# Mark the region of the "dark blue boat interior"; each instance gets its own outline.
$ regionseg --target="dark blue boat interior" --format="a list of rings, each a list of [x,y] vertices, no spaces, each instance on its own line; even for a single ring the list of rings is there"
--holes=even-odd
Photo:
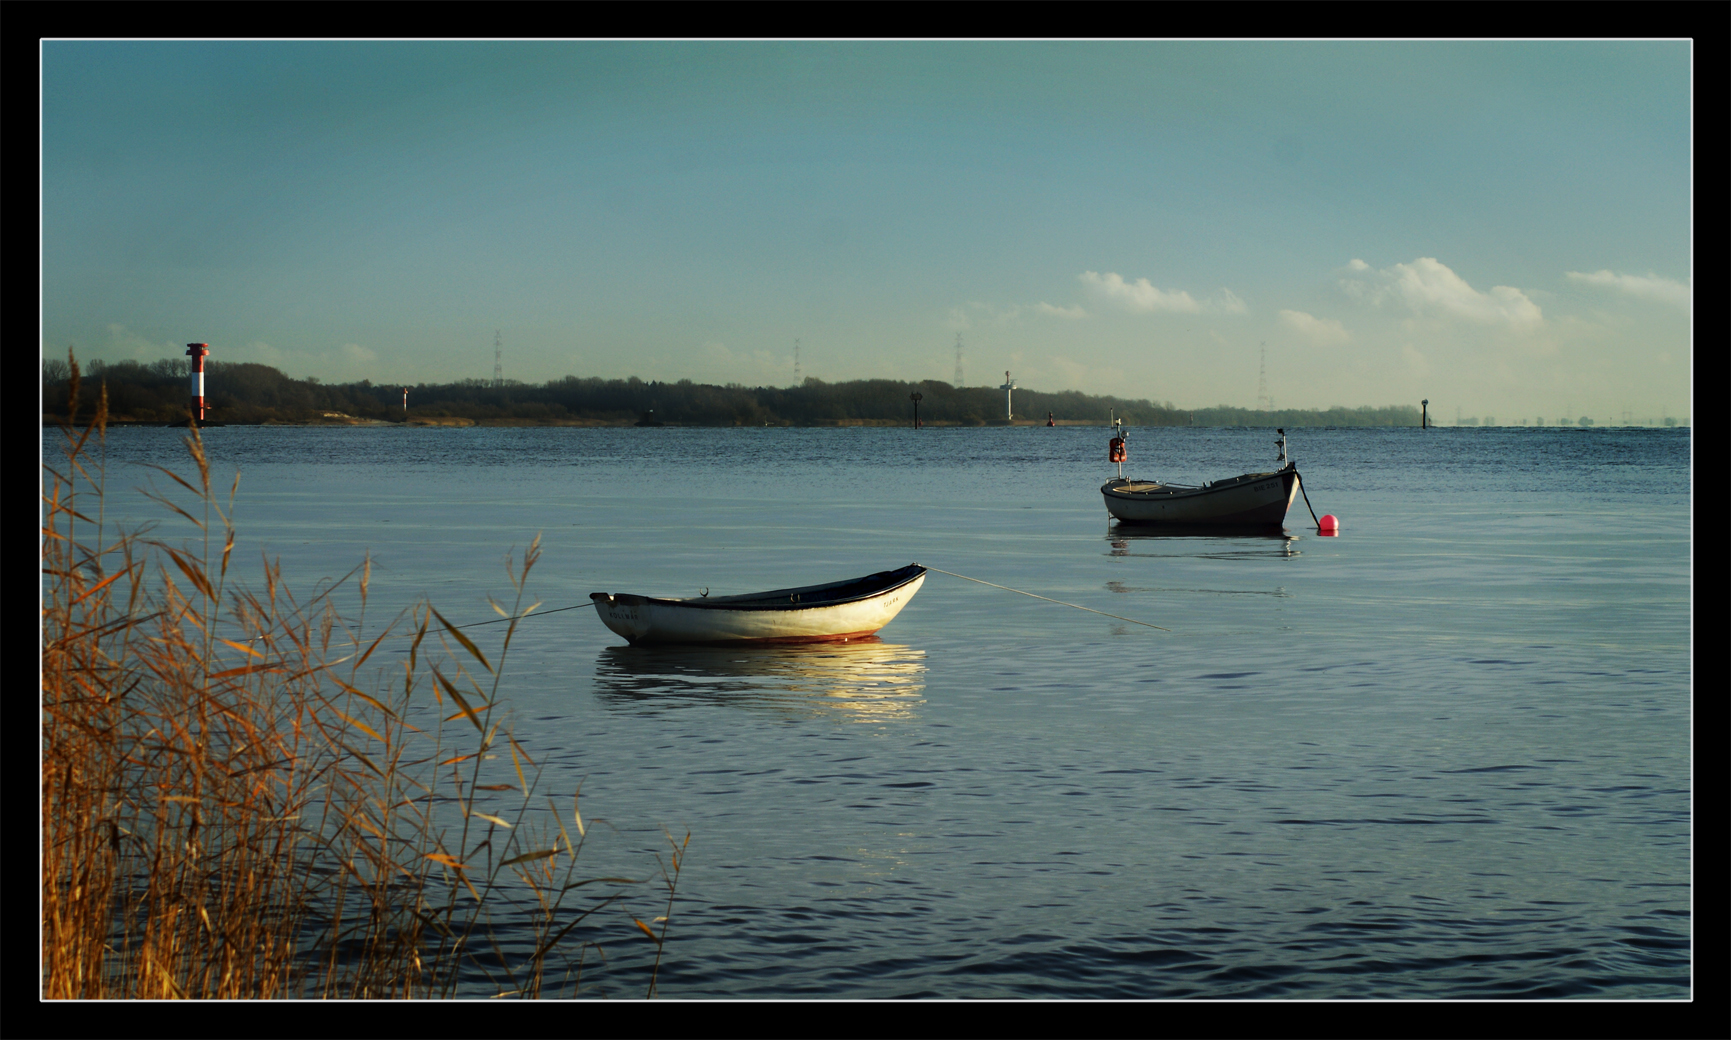
[[[874,573],[863,577],[809,586],[730,596],[706,597],[661,601],[675,602],[685,607],[740,609],[798,609],[827,605],[835,605],[879,595],[916,579],[927,570],[915,563],[899,569]]]

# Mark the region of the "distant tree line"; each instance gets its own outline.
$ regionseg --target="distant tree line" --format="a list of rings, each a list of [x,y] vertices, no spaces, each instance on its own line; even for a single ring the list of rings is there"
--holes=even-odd
[[[832,383],[809,377],[796,387],[755,387],[568,376],[539,385],[507,380],[500,386],[478,379],[410,386],[408,412],[403,412],[401,384],[321,383],[317,378],[293,379],[268,364],[207,361],[205,368],[207,421],[239,424],[319,421],[332,414],[387,421],[463,418],[481,422],[590,422],[717,426],[748,425],[907,424],[914,418],[911,394],[920,393],[919,416],[924,423],[980,426],[1006,423],[1003,391],[987,387],[956,387],[941,381],[858,380]],[[1162,401],[1016,389],[1013,400],[1018,419],[1102,422],[1113,414],[1134,426],[1418,426],[1420,413],[1413,407],[1262,411],[1221,406],[1191,410]],[[92,413],[100,386],[106,384],[112,422],[173,422],[187,418],[189,362],[170,358],[150,363],[92,361],[82,369],[79,412]],[[54,358],[42,364],[44,421],[56,421],[67,415],[69,370],[66,362]]]
[[[1418,426],[1421,421],[1420,408],[1412,406],[1395,406],[1350,408],[1336,407],[1324,410],[1281,409],[1265,411],[1225,406],[1194,409],[1194,425],[1204,426],[1335,427],[1373,427]]]

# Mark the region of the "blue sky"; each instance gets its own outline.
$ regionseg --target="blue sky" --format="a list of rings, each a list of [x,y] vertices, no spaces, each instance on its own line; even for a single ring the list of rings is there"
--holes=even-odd
[[[1691,46],[1686,42],[889,42],[45,42],[42,47],[42,339],[44,352],[116,359],[179,356],[186,341],[210,341],[215,360],[272,362],[294,376],[415,382],[491,376],[495,329],[503,336],[505,376],[534,382],[571,374],[787,385],[797,338],[803,375],[951,380],[961,333],[966,384],[997,384],[1008,368],[1022,386],[1169,399],[1182,405],[1255,404],[1262,343],[1271,397],[1282,407],[1431,402],[1441,416],[1687,415],[1691,359]]]

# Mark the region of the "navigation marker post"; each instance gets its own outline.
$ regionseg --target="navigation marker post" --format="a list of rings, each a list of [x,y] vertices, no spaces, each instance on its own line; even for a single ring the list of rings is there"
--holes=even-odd
[[[186,353],[191,359],[190,389],[191,395],[190,411],[196,416],[196,421],[202,423],[205,417],[204,390],[204,357],[211,352],[207,343],[188,343]]]

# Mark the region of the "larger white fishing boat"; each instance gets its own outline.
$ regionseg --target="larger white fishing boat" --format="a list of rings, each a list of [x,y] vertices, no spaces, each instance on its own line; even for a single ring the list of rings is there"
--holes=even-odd
[[[1280,430],[1278,461],[1287,464],[1273,472],[1248,473],[1203,484],[1199,486],[1125,479],[1121,473],[1127,453],[1121,423],[1116,420],[1108,460],[1119,464],[1119,477],[1105,483],[1101,489],[1107,510],[1117,520],[1124,523],[1232,527],[1272,526],[1282,524],[1302,484],[1294,462],[1287,461],[1284,430]]]
[[[927,570],[915,563],[899,569],[831,583],[741,595],[685,598],[662,598],[620,593],[591,593],[591,598],[603,623],[634,645],[642,644],[843,642],[871,635],[889,623],[921,587]]]

